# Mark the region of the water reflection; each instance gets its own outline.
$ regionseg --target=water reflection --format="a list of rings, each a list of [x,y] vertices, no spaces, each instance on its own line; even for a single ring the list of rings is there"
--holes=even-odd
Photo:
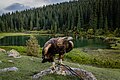
[[[109,44],[98,38],[95,38],[91,39],[80,37],[82,38],[75,39],[74,41],[75,47],[78,47],[76,48],[80,47],[84,48],[82,47],[87,48],[85,47],[90,48],[109,48]]]
[[[89,39],[81,37],[82,38],[75,39],[74,37],[73,43],[74,41],[75,48],[83,47],[94,48],[108,48],[109,46],[107,43],[103,42],[104,41],[98,38]],[[26,40],[28,40],[30,36],[7,36],[1,39],[0,40],[0,46],[25,46],[26,44]],[[36,36],[37,39],[41,47],[43,47],[44,43],[51,38],[53,37],[51,36]]]

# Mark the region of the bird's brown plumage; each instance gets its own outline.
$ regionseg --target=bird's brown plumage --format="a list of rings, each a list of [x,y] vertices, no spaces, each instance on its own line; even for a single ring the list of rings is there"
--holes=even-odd
[[[42,52],[42,60],[43,58],[42,63],[47,62],[54,62],[54,60],[55,54],[59,54],[59,59],[63,59],[64,54],[72,50],[73,49],[73,45],[72,38],[70,37],[61,37],[57,38],[53,38],[47,41],[44,46]]]

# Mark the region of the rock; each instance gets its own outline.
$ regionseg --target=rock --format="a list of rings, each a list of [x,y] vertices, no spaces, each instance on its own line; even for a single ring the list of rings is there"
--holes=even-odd
[[[112,37],[107,37],[103,40],[106,41],[107,43],[114,44],[116,43],[116,39]]]
[[[32,61],[35,59],[31,58],[29,59]]]
[[[1,48],[0,47],[0,52],[6,53],[6,50],[5,50]]]
[[[8,60],[8,62],[13,63],[13,60]]]
[[[104,50],[102,49],[98,49],[99,52],[102,52]]]
[[[19,53],[18,51],[17,53],[17,51],[13,49],[7,52],[8,54],[8,56],[16,58],[20,58],[21,57]]]
[[[18,68],[16,67],[10,67],[8,68],[0,69],[0,73],[3,72],[15,71],[18,71]]]
[[[81,80],[98,80],[96,78],[92,73],[82,69],[78,68],[73,68],[66,65],[56,65],[55,69],[54,70],[50,68],[49,68],[38,73],[32,76],[34,77],[31,78],[36,79],[40,78],[45,75],[54,73],[55,74],[62,75],[67,76],[65,75],[71,76],[75,76],[79,78]]]
[[[1,64],[3,62],[1,61],[0,61]]]
[[[82,69],[76,68],[71,68],[78,74],[82,76],[80,77],[84,80],[98,80],[96,78],[92,73]]]

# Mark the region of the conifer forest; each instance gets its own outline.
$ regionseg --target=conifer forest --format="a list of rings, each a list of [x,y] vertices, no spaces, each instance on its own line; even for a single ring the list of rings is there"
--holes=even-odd
[[[115,32],[113,31],[119,32],[120,30],[120,0],[77,0],[79,1],[73,0],[75,1],[71,1],[67,2],[48,5],[42,7],[29,9],[22,11],[18,11],[10,13],[2,14],[4,15],[0,16],[0,32],[19,32],[29,30],[49,30],[52,32],[59,33],[71,30],[71,31],[75,31],[77,32],[82,31],[86,31],[89,29],[93,29],[94,31],[101,30],[103,33],[108,32]]]

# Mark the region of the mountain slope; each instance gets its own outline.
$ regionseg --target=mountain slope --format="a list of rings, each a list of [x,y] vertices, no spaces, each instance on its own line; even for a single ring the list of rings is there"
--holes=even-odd
[[[35,7],[40,7],[44,5],[54,4],[62,2],[68,1],[70,0],[36,0],[24,1],[26,0],[22,1],[20,1],[22,0],[18,1],[18,3],[13,2],[16,0],[13,0],[11,3],[11,5],[8,5],[9,1],[5,2],[4,2],[6,7],[1,6],[0,9],[0,14],[1,16],[4,12],[4,14],[10,12],[12,12],[18,10],[18,11],[27,9]],[[27,5],[29,6],[24,6]],[[0,4],[2,4],[1,2]],[[22,3],[22,4],[21,5],[21,3]],[[23,4],[24,4],[24,5],[23,5]]]
[[[34,30],[35,27],[38,30],[42,30],[40,29],[46,30],[50,30],[51,33],[68,33],[69,30],[76,33],[79,33],[80,29],[82,31],[88,31],[88,29],[93,29],[94,34],[99,33],[97,34],[102,34],[115,31],[119,36],[120,28],[119,30],[120,22],[120,9],[119,2],[120,0],[111,0],[111,4],[109,4],[109,1],[103,0],[80,0],[78,1],[73,1],[61,3],[50,5],[45,6],[38,8],[34,8],[20,12],[15,13],[11,14],[7,14],[0,17],[0,25],[3,27],[0,27],[0,31],[2,32],[19,31],[30,30]],[[6,8],[11,10],[16,4],[12,6],[11,6],[8,8]],[[25,8],[20,5],[18,5],[20,6],[16,8]],[[109,30],[108,32],[105,30]],[[100,30],[102,31],[99,31]]]
[[[15,3],[5,8],[5,10],[15,11],[18,10],[20,11],[21,10],[29,9],[31,7],[27,6],[22,5],[24,4],[17,3]]]
[[[20,11],[32,8],[30,6],[26,6],[22,4],[18,3],[14,3],[2,9],[0,9],[0,14],[1,16],[4,12],[4,14],[10,12]]]

